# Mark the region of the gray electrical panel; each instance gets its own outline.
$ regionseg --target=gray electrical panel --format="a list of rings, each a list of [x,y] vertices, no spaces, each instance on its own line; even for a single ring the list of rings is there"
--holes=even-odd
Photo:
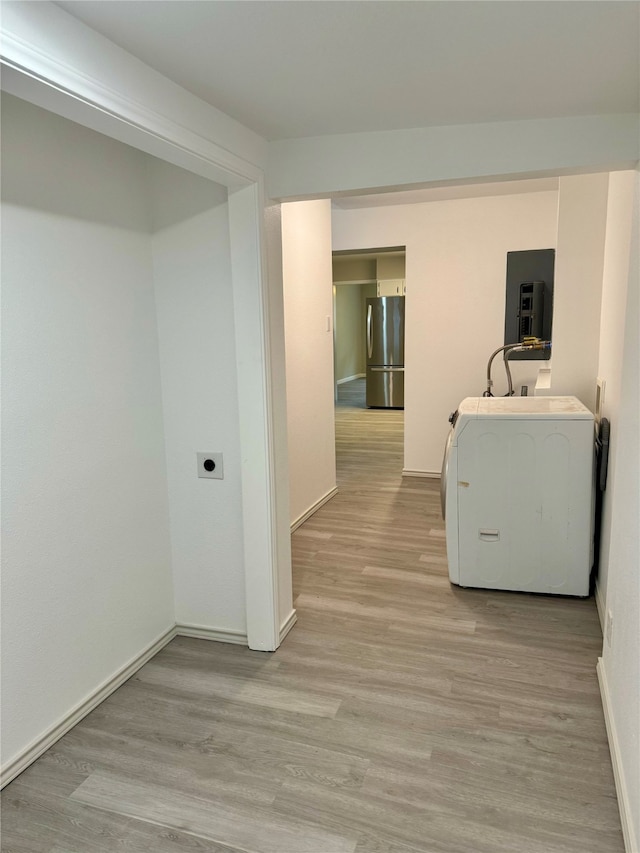
[[[555,253],[554,249],[507,252],[505,327],[505,344],[520,342],[525,336],[534,336],[544,340],[551,340],[553,309],[553,296]],[[548,349],[511,353],[510,360],[548,360],[552,352]]]

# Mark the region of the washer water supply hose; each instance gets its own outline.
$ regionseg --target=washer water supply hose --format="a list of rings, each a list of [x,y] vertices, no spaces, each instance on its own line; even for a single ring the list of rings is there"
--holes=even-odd
[[[487,365],[487,386],[486,390],[483,394],[484,397],[493,397],[492,389],[493,383],[491,376],[492,363],[494,359],[499,353],[503,352],[503,358],[508,384],[508,392],[505,396],[514,396],[512,376],[508,361],[510,354],[515,351],[525,351],[541,349],[551,349],[551,341],[543,341],[535,337],[525,337],[522,342],[511,344],[507,344],[495,350],[492,354]]]

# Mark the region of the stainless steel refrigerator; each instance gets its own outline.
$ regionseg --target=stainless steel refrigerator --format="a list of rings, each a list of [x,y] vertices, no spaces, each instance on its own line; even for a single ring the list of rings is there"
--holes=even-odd
[[[366,350],[367,356],[366,379],[366,405],[370,407],[391,408],[404,408],[404,343],[405,297],[401,296],[369,298],[366,301]]]

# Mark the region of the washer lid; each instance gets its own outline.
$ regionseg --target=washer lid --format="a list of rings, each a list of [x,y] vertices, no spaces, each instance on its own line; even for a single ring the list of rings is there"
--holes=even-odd
[[[478,407],[480,403],[484,398],[480,397],[468,397],[463,399],[459,405],[457,410],[459,415],[476,416],[478,411]]]
[[[550,396],[530,397],[490,397],[466,398],[460,405],[460,412],[465,412],[468,417],[485,418],[490,417],[507,418],[573,419],[588,420],[594,420],[594,415],[576,396]]]

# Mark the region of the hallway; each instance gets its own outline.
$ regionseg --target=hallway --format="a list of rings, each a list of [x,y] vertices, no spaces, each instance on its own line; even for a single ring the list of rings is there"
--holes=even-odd
[[[313,607],[312,597],[331,593],[339,599],[356,604],[353,596],[362,594],[373,603],[380,596],[379,604],[389,606],[389,586],[393,596],[401,595],[395,606],[411,605],[416,590],[397,584],[404,576],[396,572],[419,571],[423,584],[428,578],[437,585],[448,585],[438,482],[419,478],[402,478],[404,411],[366,409],[364,403],[364,379],[340,385],[336,413],[336,454],[338,494],[293,534],[294,604],[297,608]],[[402,618],[406,622],[411,615],[408,611]],[[432,574],[429,566],[437,567]]]
[[[274,655],[241,647],[178,637],[3,791],[3,853],[82,853],[206,851],[210,853],[623,853],[623,844],[595,667],[602,641],[594,601],[457,589],[448,582],[437,480],[401,477],[403,412],[365,410],[357,388],[341,386],[336,422],[339,493],[293,534],[295,601],[300,620]]]
[[[602,643],[595,602],[583,600],[458,588],[449,584],[438,480],[401,477],[403,412],[365,410],[363,379],[340,386],[335,420],[339,493],[293,535],[295,601],[300,624],[278,654],[284,661],[304,661],[316,684],[344,696],[337,718],[360,724],[369,764],[362,786],[339,805],[336,792],[325,800],[344,825],[357,826],[367,837],[357,851],[421,851],[575,853],[623,851],[623,846],[595,667]]]

